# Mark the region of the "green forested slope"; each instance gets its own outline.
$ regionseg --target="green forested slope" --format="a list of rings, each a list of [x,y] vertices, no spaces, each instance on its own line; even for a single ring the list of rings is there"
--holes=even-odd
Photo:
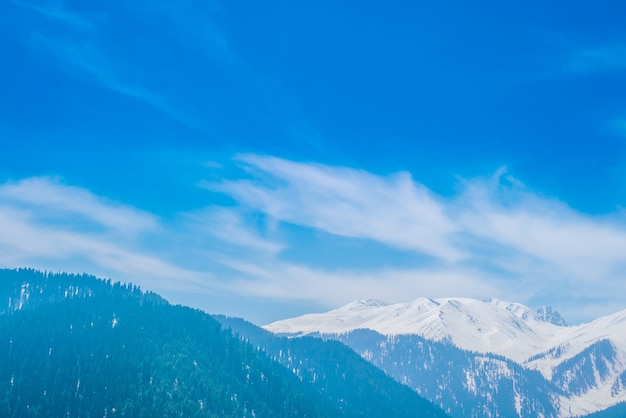
[[[341,390],[313,385],[228,330],[224,330],[214,318],[198,310],[171,305],[155,294],[141,292],[138,288],[98,280],[93,277],[43,273],[31,270],[0,270],[0,393],[0,417],[54,416],[63,417],[291,417],[391,416],[381,410],[361,409],[352,402],[347,410],[344,398],[358,399],[358,393],[374,394],[387,390],[393,392],[395,387],[376,388],[368,380],[368,374],[354,376]],[[343,368],[341,350],[330,349],[326,356],[335,368]],[[350,374],[359,369],[350,366]],[[420,416],[420,412],[414,411],[412,416]],[[403,395],[399,399],[410,399]]]

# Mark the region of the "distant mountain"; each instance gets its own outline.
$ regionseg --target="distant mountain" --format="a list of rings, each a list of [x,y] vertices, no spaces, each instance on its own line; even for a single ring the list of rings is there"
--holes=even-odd
[[[204,312],[180,306],[172,306],[156,294],[143,292],[135,286],[99,280],[87,275],[52,274],[29,270],[0,270],[0,417],[61,416],[84,417],[331,417],[444,416],[443,412],[406,387],[400,385],[341,344],[316,340],[309,344],[278,339],[249,323],[248,332],[285,344],[285,352],[269,355]]]
[[[420,298],[411,302],[389,305],[369,300],[353,302],[330,312],[305,315],[300,317],[275,322],[263,328],[279,334],[342,333],[358,329],[372,329],[384,335],[415,334],[433,341],[449,341],[461,348],[473,351],[497,353],[520,362],[537,353],[548,349],[552,346],[551,341],[556,332],[562,328],[544,320],[534,311],[524,305],[496,300],[482,301],[464,298],[448,298],[436,299]]]
[[[528,371],[518,364],[501,356],[478,353],[460,349],[446,342],[433,342],[416,335],[384,336],[372,330],[357,330],[335,337],[399,381],[411,387],[421,395],[440,405],[446,412],[455,417],[513,417],[517,416],[532,417],[541,416],[548,417],[557,415],[559,408],[558,399],[553,399],[551,395],[553,386],[537,371]]]
[[[411,302],[389,305],[376,301],[356,301],[333,311],[274,322],[264,327],[272,332],[294,336],[312,335],[343,341],[364,357],[401,382],[409,384],[418,392],[455,416],[533,416],[533,410],[545,416],[578,416],[610,407],[626,400],[626,310],[585,324],[568,327],[557,312],[548,307],[535,311],[521,304],[492,299],[487,301],[460,298],[420,299]],[[378,337],[374,338],[360,329],[376,330]],[[433,368],[438,370],[437,374],[430,373]],[[457,385],[464,381],[462,389]]]
[[[568,324],[562,316],[555,310],[549,306],[544,306],[536,310],[538,316],[542,321],[551,323],[555,325],[562,326],[568,326]]]

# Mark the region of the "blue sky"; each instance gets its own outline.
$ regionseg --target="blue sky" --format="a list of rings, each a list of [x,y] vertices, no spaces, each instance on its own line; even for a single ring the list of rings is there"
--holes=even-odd
[[[357,2],[277,2],[254,4],[183,0],[174,3],[139,1],[0,0],[0,266],[83,272],[135,283],[181,303],[262,323],[289,316],[332,308],[356,299],[372,297],[395,303],[425,296],[497,297],[537,307],[549,303],[574,323],[626,308],[626,69],[626,6],[621,1],[581,2],[398,2],[386,5]]]

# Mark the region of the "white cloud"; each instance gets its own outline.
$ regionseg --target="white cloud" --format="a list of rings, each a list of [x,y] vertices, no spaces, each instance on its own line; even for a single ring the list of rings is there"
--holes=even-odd
[[[185,229],[194,231],[195,234],[203,235],[210,235],[230,245],[272,256],[280,252],[284,246],[276,240],[271,240],[265,236],[262,236],[254,222],[250,223],[245,220],[238,209],[219,207],[211,207],[196,211],[184,214],[187,224]]]
[[[592,216],[577,212],[563,203],[534,193],[501,168],[492,177],[467,180],[460,184],[460,191],[455,197],[444,199],[413,180],[407,173],[382,176],[355,169],[294,162],[271,157],[248,155],[237,157],[248,173],[244,178],[227,180],[220,183],[203,183],[203,187],[228,194],[240,203],[239,215],[258,213],[275,220],[354,239],[368,239],[389,246],[432,256],[437,261],[421,268],[401,269],[378,268],[364,273],[356,266],[339,272],[319,266],[307,266],[281,260],[279,251],[270,259],[255,256],[252,250],[245,259],[223,256],[220,261],[237,271],[241,278],[237,283],[242,292],[251,292],[263,297],[292,298],[306,297],[317,300],[335,301],[361,297],[388,297],[394,300],[425,296],[464,296],[509,298],[525,303],[553,298],[564,302],[566,311],[576,313],[574,320],[584,319],[585,310],[597,312],[597,299],[604,300],[606,304],[617,304],[617,295],[626,290],[626,220],[620,213],[610,217]],[[285,247],[301,245],[296,242],[284,242]],[[568,304],[576,302],[576,310]]]
[[[476,180],[467,184],[464,193],[457,198],[461,205],[460,214],[457,218],[459,227],[478,237],[542,261],[545,267],[551,266],[562,274],[570,278],[586,280],[593,278],[609,277],[626,262],[626,230],[623,223],[581,214],[557,201],[539,197],[521,187],[505,188],[498,184],[498,175],[488,180]]]
[[[212,293],[283,302],[298,300],[330,308],[358,298],[374,297],[393,302],[423,297],[465,296],[484,299],[495,297],[536,305],[548,302],[567,313],[572,321],[587,319],[624,304],[620,297],[626,290],[626,220],[624,212],[601,217],[579,213],[561,202],[536,194],[501,169],[491,177],[470,179],[459,184],[459,194],[444,199],[412,179],[408,174],[378,175],[360,170],[250,155],[238,158],[248,172],[242,177],[202,185],[229,195],[239,204],[235,206],[209,206],[166,219],[98,196],[82,188],[67,185],[57,178],[41,177],[0,184],[0,266],[28,266],[76,271],[77,266],[91,273],[131,281],[153,290],[173,290],[195,294]],[[312,251],[308,244],[325,245],[331,237],[341,236],[341,242],[367,243],[370,248],[386,248],[385,256],[369,250],[366,268],[354,257],[330,266],[322,256],[299,257]],[[381,258],[396,254],[418,260],[407,265],[394,265],[392,260]]]
[[[34,177],[15,182],[10,182],[0,185],[0,201],[33,209],[37,208],[39,216],[51,217],[58,216],[65,217],[71,214],[80,218],[89,220],[106,228],[125,234],[133,234],[155,230],[159,226],[156,217],[148,213],[112,202],[96,196],[84,189],[63,184],[59,179],[48,177]]]
[[[293,162],[271,157],[244,155],[238,159],[247,165],[249,170],[259,176],[256,180],[224,181],[220,183],[204,183],[203,187],[224,192],[232,196],[246,206],[282,221],[319,229],[341,236],[372,239],[398,248],[414,250],[448,260],[457,260],[463,257],[463,253],[449,244],[449,236],[457,231],[455,224],[446,216],[444,203],[426,188],[412,180],[409,174],[401,173],[386,177],[378,176],[354,169]]]
[[[132,72],[125,69],[129,64],[121,60],[117,60],[103,52],[97,41],[93,40],[91,42],[84,40],[80,43],[33,34],[32,40],[36,45],[52,56],[63,70],[71,74],[85,79],[99,86],[144,103],[189,127],[203,131],[208,129],[206,123],[194,117],[179,106],[175,106],[166,96],[157,90],[148,88],[137,81],[130,80],[131,77],[125,76],[125,72]]]
[[[209,275],[186,269],[164,260],[152,251],[147,243],[155,234],[163,236],[164,232],[156,217],[148,213],[98,197],[84,189],[62,184],[59,180],[43,177],[11,182],[0,185],[0,263],[4,266],[38,266],[43,269],[51,266],[66,265],[65,270],[73,270],[70,266],[77,265],[86,266],[91,274],[114,275],[116,279],[131,281],[154,289],[207,288],[206,281]]]

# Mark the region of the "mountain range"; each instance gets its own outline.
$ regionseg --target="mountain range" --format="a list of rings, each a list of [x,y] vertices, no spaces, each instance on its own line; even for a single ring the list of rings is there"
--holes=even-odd
[[[304,417],[445,417],[445,413],[405,385],[399,383],[341,343],[311,338],[294,339],[280,338],[244,321],[217,317],[183,306],[173,306],[157,294],[145,292],[133,285],[100,280],[92,276],[42,272],[28,269],[12,270],[0,268],[0,416],[9,418],[38,417]],[[246,330],[247,337],[234,329]]]
[[[613,407],[616,414],[626,399],[626,310],[581,325],[569,326],[557,312],[548,306],[535,310],[521,304],[492,299],[486,301],[464,298],[446,298],[436,299],[420,298],[407,303],[388,304],[375,300],[360,300],[325,313],[311,314],[268,324],[263,328],[277,334],[295,336],[311,335],[342,341],[400,382],[407,384],[454,416],[580,416]]]
[[[0,417],[65,416],[148,417],[444,417],[626,417],[626,310],[579,325],[570,326],[555,310],[547,306],[534,310],[521,304],[492,299],[485,301],[464,298],[418,299],[408,303],[388,304],[374,300],[361,300],[325,313],[311,314],[272,323],[261,328],[242,319],[209,314],[183,306],[173,306],[156,294],[143,291],[136,286],[97,279],[93,276],[42,272],[29,269],[12,270],[0,269],[0,406]]]

